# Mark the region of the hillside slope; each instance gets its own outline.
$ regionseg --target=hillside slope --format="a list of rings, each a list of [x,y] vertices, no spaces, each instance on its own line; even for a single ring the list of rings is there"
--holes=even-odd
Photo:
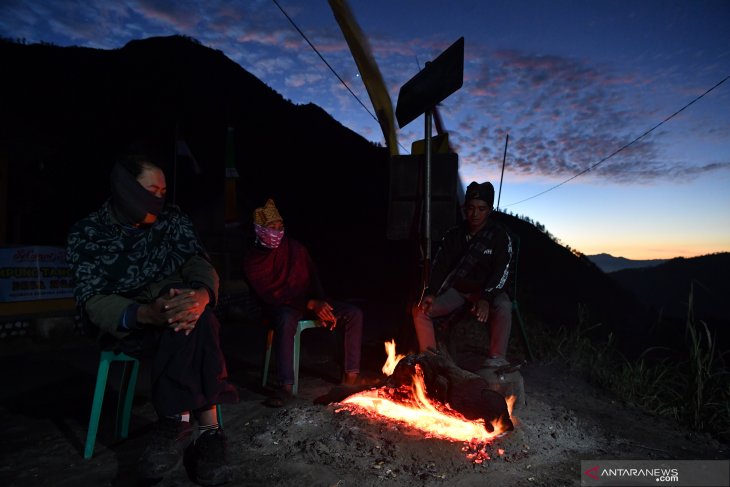
[[[513,233],[520,237],[520,245],[517,278],[517,297],[521,308],[552,327],[563,326],[570,329],[580,325],[586,328],[600,324],[594,331],[593,336],[604,340],[612,333],[623,351],[630,355],[638,354],[653,343],[649,332],[655,320],[647,307],[639,301],[637,297],[584,257],[579,257],[556,243],[533,225],[510,215],[498,213],[494,216]]]
[[[730,285],[726,276],[730,273],[730,253],[725,252],[690,258],[676,258],[656,267],[639,269],[628,269],[612,273],[611,277],[638,296],[664,318],[678,333],[683,331],[688,311],[691,290],[694,317],[708,324],[711,331],[718,333],[718,343],[723,350],[730,350],[730,309],[727,305],[727,297],[730,293]]]
[[[107,179],[114,153],[130,140],[142,138],[152,141],[154,150],[166,168],[178,204],[191,214],[209,251],[226,254],[225,277],[241,276],[237,262],[244,251],[251,210],[273,196],[286,221],[288,233],[308,245],[323,275],[324,286],[335,296],[358,298],[371,308],[365,311],[385,330],[410,327],[409,308],[419,284],[418,252],[415,242],[386,240],[389,174],[389,154],[338,123],[316,105],[297,106],[289,102],[223,54],[182,36],[136,40],[119,49],[106,51],[83,48],[0,43],[0,56],[8,74],[2,94],[3,116],[0,120],[0,149],[8,171],[8,244],[63,245],[68,226],[103,203],[108,193]],[[602,324],[595,333],[620,336],[626,349],[638,351],[648,343],[642,333],[652,323],[639,302],[586,259],[578,258],[526,222],[498,214],[521,239],[518,295],[523,313],[551,327]],[[234,129],[239,217],[243,230],[225,230],[223,206],[226,134],[229,126]],[[203,171],[195,175],[188,160],[180,159],[174,180],[171,176],[176,130],[187,142]]]
[[[200,175],[194,175],[188,161],[179,161],[177,179],[178,202],[188,211],[213,204],[222,197],[227,127],[235,129],[236,166],[241,176],[238,185],[242,218],[268,196],[277,197],[283,210],[293,216],[291,223],[297,228],[301,214],[322,222],[325,210],[333,216],[379,221],[386,201],[372,190],[385,182],[387,153],[341,125],[316,105],[294,106],[220,52],[200,45],[188,38],[176,36],[133,41],[120,49],[107,51],[82,48],[0,43],[0,54],[8,74],[3,92],[2,140],[10,167],[10,202],[28,213],[25,217],[16,216],[9,226],[11,239],[56,244],[69,221],[96,207],[107,195],[106,181],[112,158],[128,141],[144,138],[151,141],[156,154],[171,170],[176,129],[186,141],[203,169]],[[323,204],[336,198],[369,200],[372,212],[352,214],[340,205]],[[212,230],[222,225],[222,213],[200,222]],[[33,205],[27,189],[38,188],[33,198],[42,198],[39,205]],[[44,205],[64,196],[68,206]],[[39,226],[31,221],[41,218],[53,226]],[[48,218],[51,210],[59,218]]]
[[[387,202],[388,153],[338,123],[317,106],[292,104],[224,55],[180,36],[133,41],[120,49],[106,51],[83,48],[0,43],[0,55],[7,74],[2,95],[3,116],[0,120],[0,144],[8,175],[7,244],[64,245],[67,229],[72,223],[100,205],[108,195],[108,176],[115,153],[132,140],[145,139],[167,171],[170,200],[177,193],[176,201],[191,215],[209,250],[236,254],[243,251],[245,232],[224,230],[225,149],[228,126],[234,129],[239,219],[244,229],[249,229],[252,210],[273,196],[286,220],[289,232],[309,245],[317,260],[334,259],[338,265],[334,272],[323,269],[338,294],[359,295],[361,281],[341,279],[344,268],[369,280],[386,265],[377,263],[375,256],[399,251],[385,237]],[[175,129],[187,142],[203,171],[195,175],[189,161],[181,158],[173,177]],[[399,284],[396,265],[393,280]],[[239,273],[234,263],[232,275]]]

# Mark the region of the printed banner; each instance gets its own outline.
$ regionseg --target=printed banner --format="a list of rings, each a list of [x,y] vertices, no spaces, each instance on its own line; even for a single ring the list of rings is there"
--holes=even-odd
[[[71,298],[73,289],[71,270],[65,259],[65,249],[57,247],[37,246],[0,248],[0,302],[26,301],[52,299]]]

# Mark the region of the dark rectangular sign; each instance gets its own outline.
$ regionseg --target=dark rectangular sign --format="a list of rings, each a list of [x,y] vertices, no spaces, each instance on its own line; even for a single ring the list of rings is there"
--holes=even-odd
[[[463,84],[464,48],[464,37],[461,37],[441,54],[433,62],[427,62],[425,68],[418,73],[401,87],[399,94],[395,113],[400,129],[459,89]]]

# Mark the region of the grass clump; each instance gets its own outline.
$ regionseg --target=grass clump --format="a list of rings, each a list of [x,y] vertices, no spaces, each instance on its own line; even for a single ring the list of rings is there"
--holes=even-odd
[[[723,442],[730,442],[730,373],[726,360],[727,351],[722,352],[718,350],[716,341],[705,322],[696,318],[693,312],[693,290],[691,287],[684,339],[685,350],[673,350],[667,347],[655,347],[645,350],[638,358],[630,359],[620,353],[613,335],[609,333],[601,339],[596,338],[603,325],[599,324],[587,326],[587,314],[581,309],[577,328],[561,327],[557,333],[541,333],[539,355],[547,362],[558,361],[588,376],[591,381],[613,392],[621,399],[654,414],[671,418],[696,431],[707,432]]]

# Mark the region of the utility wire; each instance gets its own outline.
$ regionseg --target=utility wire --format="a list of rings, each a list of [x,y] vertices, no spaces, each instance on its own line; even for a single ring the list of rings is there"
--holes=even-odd
[[[327,61],[313,44],[296,24],[293,20],[280,5],[276,0],[272,0],[274,4],[278,7],[291,24],[310,46],[325,64],[343,85],[358,102],[370,115],[378,124],[380,127],[380,121],[350,88],[347,84]],[[398,143],[403,150],[407,150],[399,143]]]
[[[690,106],[730,79],[730,74],[723,79],[672,114],[642,134],[604,158],[580,172],[576,174],[564,181],[550,188],[532,196],[506,206],[513,206],[535,198],[555,189],[588,172],[638,141],[648,135],[659,127],[673,118]]]

